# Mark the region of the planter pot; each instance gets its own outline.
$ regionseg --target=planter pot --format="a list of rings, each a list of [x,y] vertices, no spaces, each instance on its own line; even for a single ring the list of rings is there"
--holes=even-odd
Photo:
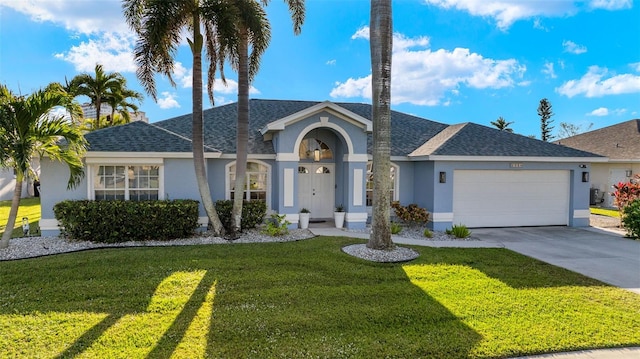
[[[334,212],[334,217],[335,227],[338,228],[342,228],[344,223],[345,216],[345,212]]]
[[[300,213],[299,216],[299,224],[301,229],[307,229],[309,224],[310,214],[311,213]]]

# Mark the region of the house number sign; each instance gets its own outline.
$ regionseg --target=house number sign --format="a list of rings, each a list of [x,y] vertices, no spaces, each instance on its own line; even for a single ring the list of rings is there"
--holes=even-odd
[[[523,166],[523,164],[521,163],[510,163],[510,167],[513,168],[522,168]]]

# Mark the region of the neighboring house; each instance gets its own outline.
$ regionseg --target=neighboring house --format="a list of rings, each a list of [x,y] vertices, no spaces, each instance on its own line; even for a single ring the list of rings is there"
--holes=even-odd
[[[608,161],[601,163],[593,163],[591,173],[591,187],[598,190],[597,196],[592,196],[591,204],[613,207],[613,198],[610,193],[614,191],[612,186],[620,182],[628,182],[633,175],[640,173],[640,119],[635,119],[556,141],[561,145],[606,156]]]
[[[10,200],[13,198],[16,182],[13,168],[6,168],[0,167],[0,201]],[[21,198],[32,197],[39,194],[39,190],[35,188],[33,180],[28,179],[23,182]],[[40,170],[39,165],[39,158],[34,158],[31,162],[32,167],[38,175]]]
[[[588,176],[591,162],[605,160],[597,155],[470,123],[448,125],[393,111],[392,115],[391,152],[392,198],[405,205],[415,203],[431,212],[433,229],[440,230],[461,223],[471,227],[558,225],[589,226],[589,187]],[[310,208],[312,218],[331,218],[336,205],[344,205],[346,212],[345,226],[349,228],[364,228],[370,216],[372,196],[371,169],[371,106],[367,104],[297,101],[251,100],[248,170],[244,198],[266,201],[269,211],[285,214],[292,225],[297,225],[299,209]],[[44,234],[55,234],[58,230],[52,207],[63,199],[200,199],[194,172],[191,149],[192,118],[190,114],[150,124],[139,122],[92,132],[85,135],[91,147],[86,155],[86,177],[75,190],[66,191],[68,171],[64,165],[50,161],[42,161],[42,219],[40,225]],[[232,199],[236,193],[234,185],[237,103],[207,109],[204,114],[205,155],[213,200]],[[208,220],[201,208],[201,224]]]

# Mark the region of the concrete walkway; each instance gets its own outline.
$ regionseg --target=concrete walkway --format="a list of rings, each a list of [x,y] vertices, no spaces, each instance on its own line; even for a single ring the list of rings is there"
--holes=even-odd
[[[640,242],[624,238],[620,232],[594,228],[546,227],[527,227],[525,228],[497,228],[472,230],[472,235],[479,241],[435,241],[405,238],[400,236],[392,236],[392,240],[397,244],[436,247],[476,248],[506,248],[551,264],[574,271],[609,284],[640,294]],[[640,358],[640,347],[589,350],[521,357],[516,359],[613,359]],[[309,229],[317,236],[342,236],[367,240],[370,234],[346,231],[323,225],[316,225]]]

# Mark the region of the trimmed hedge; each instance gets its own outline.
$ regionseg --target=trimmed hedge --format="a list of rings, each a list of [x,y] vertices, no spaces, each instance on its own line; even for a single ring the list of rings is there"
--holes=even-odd
[[[623,210],[623,214],[622,221],[624,228],[626,228],[629,237],[634,238],[640,240],[640,199],[636,199],[627,205]]]
[[[266,202],[257,200],[243,202],[241,225],[242,225],[242,229],[250,229],[255,227],[263,222],[266,215]],[[215,202],[215,207],[218,214],[219,218],[227,232],[231,231],[231,214],[233,206],[233,200],[219,200]]]
[[[192,200],[123,201],[119,200],[95,201],[87,200],[67,201],[56,203],[54,207],[54,214],[63,229],[63,235],[78,240],[107,243],[117,243],[129,241],[160,240],[167,240],[192,236],[198,226],[198,218],[199,214],[198,201]]]

